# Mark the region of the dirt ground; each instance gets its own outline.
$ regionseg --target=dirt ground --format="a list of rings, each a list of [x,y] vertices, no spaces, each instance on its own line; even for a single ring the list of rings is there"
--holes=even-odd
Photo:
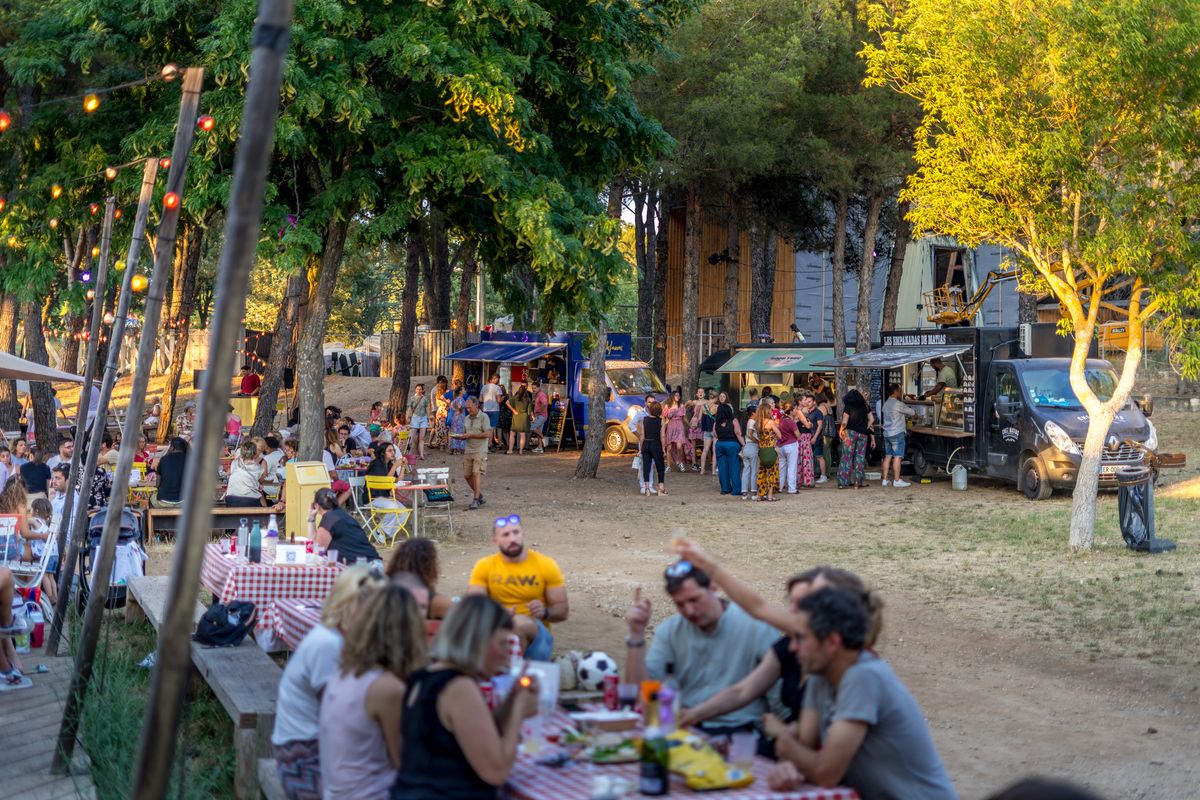
[[[986,536],[991,518],[1027,502],[1008,487],[978,482],[965,494],[952,492],[945,479],[906,490],[837,491],[830,484],[769,505],[720,497],[714,477],[673,473],[668,478],[669,497],[639,497],[628,457],[604,457],[598,480],[582,482],[571,479],[576,453],[490,457],[485,510],[455,509],[453,537],[434,526],[442,556],[442,592],[462,594],[473,562],[490,551],[490,523],[496,515],[521,513],[528,543],[558,560],[567,575],[571,612],[569,621],[556,627],[557,649],[601,649],[623,658],[624,615],[635,585],[647,588],[658,620],[670,613],[660,580],[673,530],[686,530],[769,597],[781,597],[786,576],[817,563],[830,562],[859,571],[882,592],[888,603],[880,650],[920,701],[942,754],[963,798],[981,798],[1022,776],[1034,773],[1064,777],[1094,788],[1108,798],[1200,798],[1200,672],[1196,626],[1188,622],[1178,629],[1179,653],[1173,656],[1108,641],[1101,628],[1098,645],[1078,641],[1068,621],[1046,633],[1038,616],[1060,614],[1057,608],[1042,609],[1025,582],[1015,597],[976,582],[964,589],[957,572],[971,572],[973,562],[954,556],[931,524],[929,538],[900,536],[923,532],[922,518],[935,512]],[[357,417],[386,392],[386,380],[332,379],[326,397]],[[1086,574],[1110,563],[1072,560],[1057,543],[1050,557]],[[434,452],[425,465],[450,464],[460,498],[467,496],[457,459]],[[1055,498],[1040,507],[1059,525],[1069,509],[1069,498]],[[1198,578],[1189,567],[1179,589],[1194,613]],[[1181,551],[1200,545],[1194,501],[1185,514],[1192,536],[1181,540]],[[1006,567],[985,551],[989,581],[1003,581]],[[149,571],[169,572],[169,551],[158,546]],[[1101,558],[1126,558],[1121,548],[1109,545]],[[1101,514],[1116,511],[1112,499],[1103,500]],[[1097,590],[1111,595],[1122,586],[1111,583]],[[1066,543],[1062,528],[1049,534]]]

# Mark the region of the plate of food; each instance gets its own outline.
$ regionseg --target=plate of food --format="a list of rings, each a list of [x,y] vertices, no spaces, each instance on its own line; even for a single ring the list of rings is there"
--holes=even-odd
[[[604,733],[596,736],[592,746],[585,752],[591,761],[598,764],[617,764],[638,761],[640,757],[639,740],[632,738],[627,738],[611,733]]]
[[[589,711],[571,713],[570,718],[582,726],[607,731],[622,731],[634,729],[641,720],[641,715],[634,711],[622,710],[613,711],[605,710]]]

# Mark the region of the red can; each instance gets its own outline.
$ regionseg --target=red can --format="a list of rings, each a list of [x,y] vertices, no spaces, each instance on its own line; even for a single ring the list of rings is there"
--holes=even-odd
[[[306,553],[310,554],[314,553],[314,539],[307,539],[305,543]]]
[[[606,708],[611,711],[616,711],[619,707],[619,697],[618,688],[620,679],[618,675],[605,675],[603,683],[603,701]]]
[[[487,707],[491,710],[494,710],[495,706],[494,693],[493,686],[491,681],[484,681],[479,684]]]

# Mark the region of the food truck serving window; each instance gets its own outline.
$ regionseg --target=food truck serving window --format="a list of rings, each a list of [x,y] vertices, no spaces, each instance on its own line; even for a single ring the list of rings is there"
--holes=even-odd
[[[1029,369],[1023,372],[1023,379],[1032,402],[1036,405],[1044,407],[1077,409],[1083,407],[1071,386],[1069,373],[1059,368],[1047,368]],[[1101,402],[1107,402],[1116,391],[1117,377],[1111,369],[1100,367],[1086,367],[1085,378],[1089,386]]]

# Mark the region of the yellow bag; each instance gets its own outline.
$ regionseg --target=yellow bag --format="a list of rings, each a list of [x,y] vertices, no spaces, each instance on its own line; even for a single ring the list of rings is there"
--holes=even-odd
[[[740,788],[751,785],[755,780],[753,774],[727,764],[720,754],[701,738],[685,730],[678,730],[668,736],[671,771],[684,776],[688,787],[695,791]]]

